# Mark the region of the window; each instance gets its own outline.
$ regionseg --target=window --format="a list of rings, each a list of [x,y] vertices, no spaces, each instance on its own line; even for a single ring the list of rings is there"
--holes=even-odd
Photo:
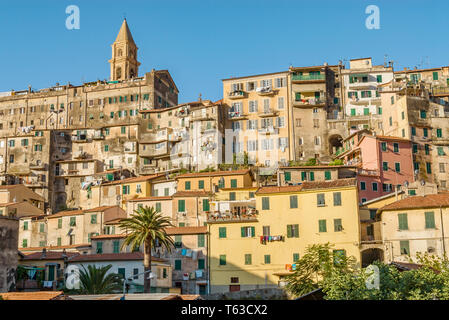
[[[424,137],[428,137],[428,128],[423,128],[423,135]]]
[[[219,227],[219,238],[226,238],[226,231],[227,231],[226,227]]]
[[[204,180],[199,180],[198,184],[198,188],[200,189],[204,189]]]
[[[229,195],[229,200],[231,201],[235,201],[236,199],[236,193],[234,192],[230,192]]]
[[[425,212],[425,228],[428,229],[435,229],[435,225],[434,212]]]
[[[420,110],[420,118],[425,119],[426,119],[426,110]]]
[[[336,206],[341,206],[341,192],[334,192],[333,195],[333,205]]]
[[[416,128],[415,127],[411,127],[411,132],[412,136],[415,136],[416,134]]]
[[[271,255],[264,255],[264,263],[267,264],[271,264]]]
[[[97,214],[92,214],[91,217],[91,224],[97,224]]]
[[[244,258],[245,260],[245,265],[251,265],[252,263],[252,255],[250,254],[245,254]]]
[[[377,75],[377,82],[380,83],[382,82],[382,75]]]
[[[431,174],[432,170],[431,172],[431,163],[430,162],[426,162],[426,172],[429,174]]]
[[[226,255],[220,255],[219,258],[219,265],[226,265]]]
[[[398,215],[398,220],[399,230],[408,230],[408,222],[407,213],[401,213],[399,214]]]
[[[205,268],[205,259],[198,259],[198,269],[200,270],[204,270]]]
[[[309,181],[314,181],[314,172],[312,171],[310,172],[309,173]]]
[[[318,194],[317,195],[317,206],[325,206],[325,195],[322,193]]]
[[[155,210],[158,212],[162,212],[161,207],[161,202],[156,202],[155,206]]]
[[[298,208],[298,199],[297,195],[291,195],[290,198],[290,208],[292,209],[294,208]]]
[[[381,142],[381,150],[384,152],[388,151],[387,150],[387,143],[385,142]]]
[[[400,171],[400,163],[395,163],[395,171],[399,173]]]
[[[412,152],[415,153],[419,152],[418,151],[418,144],[413,144],[412,148]]]
[[[185,212],[185,200],[178,200],[178,212]]]
[[[425,144],[425,154],[428,155],[430,154],[430,146],[427,144]]]
[[[101,242],[97,242],[96,245],[96,253],[98,254],[102,254],[103,252],[103,243]]]
[[[394,152],[397,153],[399,152],[399,144],[398,143],[394,143],[393,145],[394,149]]]
[[[70,226],[76,226],[76,217],[71,217],[70,220]]]
[[[175,260],[175,270],[181,270],[182,268],[182,260]]]
[[[287,183],[287,181],[291,181],[291,172],[284,172],[284,179]]]
[[[108,145],[104,145],[104,152],[108,152],[109,150],[109,146]]]
[[[437,128],[437,136],[438,138],[442,138],[442,129],[441,128]]]
[[[410,254],[409,241],[407,240],[405,241],[400,241],[400,251],[401,255],[403,254],[408,255]]]
[[[199,234],[198,237],[198,247],[205,247],[205,235],[203,234]]]
[[[25,248],[27,247],[27,239],[23,239],[22,242],[22,247]]]
[[[342,223],[342,219],[334,219],[334,232],[339,232],[343,230]]]
[[[388,171],[388,162],[383,162],[382,167],[383,165],[383,171]]]
[[[122,126],[121,129],[121,134],[126,134],[126,127]]]
[[[362,190],[366,190],[366,182],[362,181],[360,183],[360,189]]]
[[[25,221],[23,224],[23,230],[28,230],[28,221]]]
[[[438,72],[433,72],[433,80],[438,80]]]
[[[124,185],[123,184],[122,189],[123,192],[121,192],[125,195],[130,194],[130,186],[128,185]]]
[[[203,199],[202,203],[203,205],[203,211],[207,212],[210,211],[209,199]]]
[[[299,236],[299,225],[297,224],[293,224],[295,225],[287,225],[287,238],[294,238],[292,237],[298,238]]]
[[[237,188],[237,179],[231,179],[231,188]]]
[[[113,253],[119,253],[120,249],[120,242],[118,241],[114,241],[113,244]]]
[[[318,221],[319,223],[319,232],[327,232],[326,220],[320,220]]]
[[[58,229],[61,229],[62,227],[62,218],[59,218],[58,221]]]
[[[182,248],[182,235],[175,235],[174,243],[174,247],[177,248]]]
[[[247,238],[254,237],[255,235],[255,227],[250,226],[248,227],[241,227],[241,237],[243,238]]]
[[[293,253],[293,261],[294,263],[298,261],[300,257],[299,258],[299,253]]]
[[[185,184],[185,190],[190,190],[191,188],[191,182],[190,181],[186,181]]]
[[[262,197],[262,210],[269,210],[270,208],[269,197]]]
[[[331,180],[331,172],[329,171],[325,171],[325,180]]]

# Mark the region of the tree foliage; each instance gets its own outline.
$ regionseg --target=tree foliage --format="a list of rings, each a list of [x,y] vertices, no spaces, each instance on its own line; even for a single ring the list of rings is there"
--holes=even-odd
[[[86,270],[83,264],[81,269],[79,270],[80,288],[80,294],[107,294],[115,292],[121,289],[122,280],[120,275],[113,273],[107,274],[113,265],[109,265],[97,268],[95,265],[88,265]]]
[[[379,286],[375,288],[368,288],[367,283],[372,272],[365,268],[360,268],[355,265],[353,257],[339,259],[337,264],[332,262],[331,244],[310,246],[303,257],[296,262],[296,271],[288,279],[287,289],[292,295],[299,296],[305,294],[317,288],[322,288],[326,300],[449,300],[449,264],[447,259],[427,254],[417,255],[416,263],[420,268],[405,271],[401,271],[393,265],[375,261],[373,265],[377,266],[379,271]]]

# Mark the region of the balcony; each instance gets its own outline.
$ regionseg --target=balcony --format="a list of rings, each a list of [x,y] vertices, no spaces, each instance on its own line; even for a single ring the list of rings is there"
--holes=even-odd
[[[258,221],[257,217],[258,211],[255,209],[248,209],[250,210],[246,213],[237,214],[236,212],[228,212],[222,213],[218,211],[210,212],[207,215],[207,222],[209,223],[232,222],[256,222]]]
[[[258,116],[261,117],[273,117],[278,115],[279,113],[279,111],[274,110],[270,108],[271,109],[264,110],[264,111],[259,113]]]
[[[271,87],[257,87],[255,91],[260,95],[263,96],[267,96],[276,94],[279,91],[277,90],[273,90],[273,88]]]
[[[89,155],[87,152],[80,152],[76,153],[73,157],[75,159],[88,159]]]
[[[176,110],[175,116],[180,117],[180,118],[187,117],[189,114],[189,108],[185,107],[182,108],[177,111]]]
[[[449,87],[435,87],[437,88],[432,88],[432,95],[435,96],[443,97],[445,96],[449,96]]]
[[[237,111],[231,111],[229,112],[228,113],[228,119],[231,120],[239,120],[246,119],[247,117],[247,115],[242,113],[243,112]]]
[[[359,175],[370,176],[378,176],[380,175],[379,170],[374,170],[362,169],[363,168],[359,169],[358,168],[357,172]]]
[[[156,148],[156,145],[140,145],[139,156],[148,158],[161,157],[167,155],[169,155],[169,151],[166,142],[163,147]],[[145,146],[145,149],[142,148]]]
[[[295,82],[302,82],[311,81],[316,82],[325,81],[325,74],[310,74],[308,75],[292,75],[292,81]]]
[[[269,126],[271,127],[266,127],[258,129],[259,134],[264,134],[268,135],[272,134],[277,135],[279,133],[279,129],[274,127],[275,126]]]
[[[205,124],[201,125],[200,130],[201,133],[204,133],[208,131],[215,131],[217,126],[216,123],[214,123],[208,126],[207,124]]]
[[[84,143],[89,142],[89,139],[88,139],[86,134],[82,134],[80,135],[75,135],[71,137],[71,141],[73,142],[80,143]]]
[[[229,93],[228,96],[229,99],[240,99],[245,98],[246,94],[245,92],[240,90],[241,91],[234,91]]]
[[[326,99],[323,97],[319,97],[321,98],[314,98],[298,100],[294,100],[293,102],[293,106],[296,107],[311,107],[315,106],[317,107],[321,107],[325,106],[326,102]]]
[[[92,137],[93,140],[104,140],[105,138],[105,136],[100,132],[95,132],[93,136]]]
[[[34,163],[30,163],[29,167],[31,171],[32,170],[46,170],[46,164],[41,162],[38,162]]]

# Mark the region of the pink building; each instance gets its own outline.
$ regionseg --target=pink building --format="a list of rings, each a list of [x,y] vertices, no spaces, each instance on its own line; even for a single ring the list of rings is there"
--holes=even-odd
[[[376,136],[364,133],[358,136],[357,143],[350,145],[350,149],[343,152],[338,157],[344,160],[345,164],[358,166],[357,178],[359,189],[359,195],[360,203],[394,192],[397,187],[399,190],[406,181],[410,183],[414,181],[414,176],[412,150],[412,144],[410,140],[398,137],[384,136]]]

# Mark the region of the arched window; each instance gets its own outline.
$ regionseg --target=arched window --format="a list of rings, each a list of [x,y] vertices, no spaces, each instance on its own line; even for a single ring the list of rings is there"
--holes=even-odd
[[[116,77],[117,79],[121,78],[122,74],[121,66],[120,68],[119,66],[116,70]]]
[[[122,49],[118,49],[117,56],[120,57],[121,57],[123,53],[122,54]]]

